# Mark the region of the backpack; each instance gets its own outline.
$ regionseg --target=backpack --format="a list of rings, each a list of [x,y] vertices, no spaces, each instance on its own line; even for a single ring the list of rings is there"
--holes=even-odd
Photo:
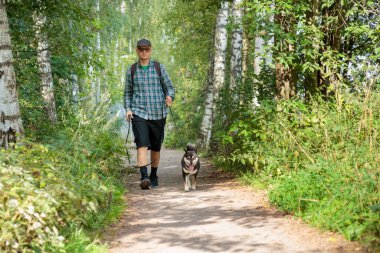
[[[158,74],[164,95],[165,97],[166,95],[166,90],[163,83],[162,76],[161,72],[160,63],[156,61],[153,61],[156,72]],[[137,66],[137,62],[135,62],[131,67],[131,72],[132,88],[132,93],[133,91],[134,82],[133,84],[134,76],[134,75],[136,71]]]

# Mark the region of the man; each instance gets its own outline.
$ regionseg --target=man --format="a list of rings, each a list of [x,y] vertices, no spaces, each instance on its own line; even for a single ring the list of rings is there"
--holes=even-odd
[[[124,106],[126,110],[126,117],[127,121],[132,120],[132,127],[135,138],[137,150],[137,164],[140,168],[141,178],[140,188],[147,189],[158,186],[158,181],[157,172],[159,163],[161,146],[164,138],[164,129],[167,113],[167,107],[170,107],[174,98],[175,91],[171,81],[163,65],[153,61],[151,58],[152,51],[151,42],[145,38],[138,41],[136,51],[139,58],[138,62],[132,65],[128,68],[124,94]],[[148,150],[150,150],[151,160],[151,172],[149,176],[147,169],[148,162],[147,158],[148,154]]]

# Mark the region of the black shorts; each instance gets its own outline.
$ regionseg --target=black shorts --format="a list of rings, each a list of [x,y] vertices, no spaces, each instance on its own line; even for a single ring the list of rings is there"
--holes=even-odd
[[[135,138],[136,148],[144,147],[148,147],[148,149],[155,151],[160,151],[162,143],[164,139],[164,129],[166,121],[166,118],[159,120],[146,120],[136,115],[133,115],[132,123],[132,127]]]

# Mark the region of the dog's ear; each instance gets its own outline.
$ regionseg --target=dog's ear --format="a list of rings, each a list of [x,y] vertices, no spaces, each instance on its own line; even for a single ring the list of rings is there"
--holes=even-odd
[[[187,150],[188,149],[183,149],[186,154]]]

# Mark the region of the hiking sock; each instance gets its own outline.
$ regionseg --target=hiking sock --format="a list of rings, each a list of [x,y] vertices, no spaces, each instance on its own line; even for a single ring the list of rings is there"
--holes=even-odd
[[[155,167],[151,167],[151,174],[149,175],[156,177],[157,177],[157,169],[159,168]]]
[[[145,166],[141,167],[140,168],[141,178],[143,179],[148,177],[147,167]]]

